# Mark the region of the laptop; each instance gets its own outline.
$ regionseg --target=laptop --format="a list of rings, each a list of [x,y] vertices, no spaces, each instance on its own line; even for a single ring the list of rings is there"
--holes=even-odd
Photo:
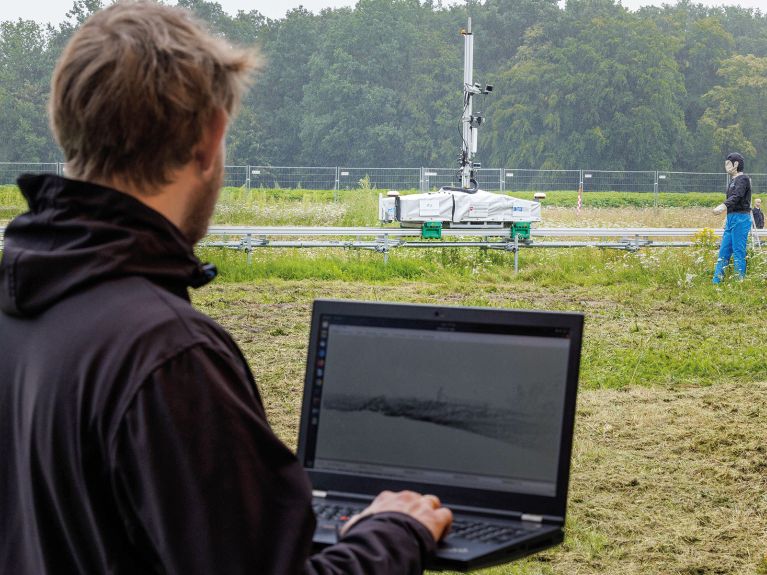
[[[337,542],[343,522],[368,505],[381,490],[409,490],[436,495],[454,513],[454,522],[427,568],[463,571],[498,564],[553,546],[563,540],[583,324],[582,314],[423,305],[322,300],[314,301],[297,453],[312,482],[317,526],[313,542],[319,547]]]

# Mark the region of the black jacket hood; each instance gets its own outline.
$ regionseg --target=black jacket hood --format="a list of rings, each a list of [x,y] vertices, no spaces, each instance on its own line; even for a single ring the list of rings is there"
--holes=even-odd
[[[0,311],[17,316],[36,315],[66,296],[93,283],[130,275],[140,275],[188,300],[187,287],[201,287],[216,276],[215,266],[201,263],[193,254],[193,247],[179,229],[159,213],[129,195],[106,187],[51,175],[23,175],[17,182],[29,205],[29,211],[15,218],[8,226],[5,233],[3,255],[0,264]]]

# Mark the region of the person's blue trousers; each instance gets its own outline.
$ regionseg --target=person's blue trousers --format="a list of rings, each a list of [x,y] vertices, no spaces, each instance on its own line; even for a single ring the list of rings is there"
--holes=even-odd
[[[732,213],[727,216],[713,278],[713,283],[718,284],[723,280],[725,266],[729,264],[732,255],[734,262],[734,267],[742,280],[746,274],[746,252],[748,236],[752,223],[750,213]]]

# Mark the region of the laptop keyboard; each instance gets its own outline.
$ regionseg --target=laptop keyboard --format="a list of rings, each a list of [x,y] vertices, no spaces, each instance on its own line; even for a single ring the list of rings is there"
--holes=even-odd
[[[344,522],[350,519],[354,515],[362,511],[364,507],[319,503],[314,502],[313,507],[314,511],[317,518],[330,521],[339,521]]]
[[[449,534],[451,536],[484,543],[504,543],[525,532],[524,530],[505,525],[495,524],[481,521],[454,519]],[[342,522],[348,521],[352,516],[362,511],[364,507],[323,503],[314,502],[312,507],[318,519]]]
[[[453,537],[458,537],[474,541],[489,543],[505,543],[525,531],[508,526],[495,524],[479,521],[470,521],[457,519],[453,521],[449,535]]]

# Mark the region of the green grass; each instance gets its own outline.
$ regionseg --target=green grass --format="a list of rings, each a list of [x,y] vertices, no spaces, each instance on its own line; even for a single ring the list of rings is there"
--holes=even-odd
[[[17,186],[7,185],[2,185],[0,188],[0,225],[26,210],[27,206],[26,202]]]

